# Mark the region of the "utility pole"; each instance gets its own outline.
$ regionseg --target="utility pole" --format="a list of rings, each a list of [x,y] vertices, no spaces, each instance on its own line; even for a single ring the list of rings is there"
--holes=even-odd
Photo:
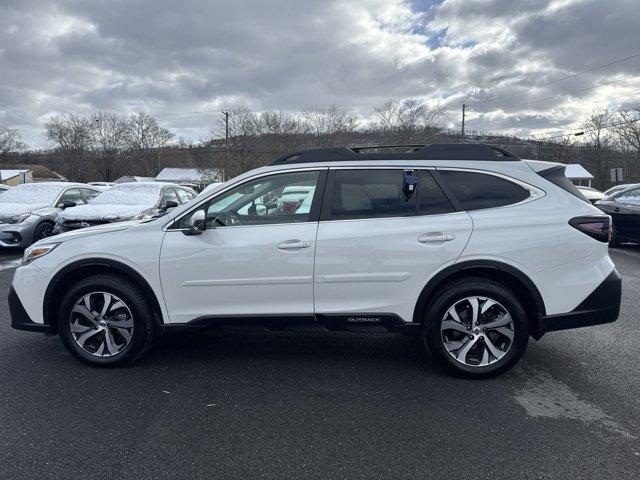
[[[461,129],[462,135],[464,138],[465,132],[465,120],[466,106],[464,103],[462,106],[462,120]]]
[[[223,110],[222,113],[225,117],[225,160],[224,165],[225,165],[224,169],[227,170],[229,165],[229,161],[228,157],[229,157],[229,110]],[[227,172],[223,171],[224,180],[226,180]]]

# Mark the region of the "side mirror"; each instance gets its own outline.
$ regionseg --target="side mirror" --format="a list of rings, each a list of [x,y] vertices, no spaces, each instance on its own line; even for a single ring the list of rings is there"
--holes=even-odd
[[[170,200],[166,202],[162,209],[162,210],[167,211],[171,209],[175,208],[179,206],[179,203],[175,201],[171,200]]]
[[[189,229],[183,233],[186,235],[201,235],[206,229],[206,215],[204,210],[198,210],[192,214],[189,224]]]
[[[74,207],[77,205],[76,202],[72,201],[64,201],[66,202],[62,202],[57,205],[57,208],[63,209]]]

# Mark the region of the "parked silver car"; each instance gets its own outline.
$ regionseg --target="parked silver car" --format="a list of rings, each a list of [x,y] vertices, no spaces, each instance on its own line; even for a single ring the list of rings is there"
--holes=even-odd
[[[101,193],[99,189],[83,184],[63,182],[42,182],[21,184],[13,187],[0,195],[0,247],[26,247],[39,240],[51,235],[53,230],[58,213],[65,209],[84,204]]]

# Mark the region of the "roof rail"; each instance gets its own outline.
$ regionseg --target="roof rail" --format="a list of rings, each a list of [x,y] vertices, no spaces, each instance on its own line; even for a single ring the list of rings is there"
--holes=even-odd
[[[481,144],[435,144],[425,145],[419,144],[417,145],[388,145],[357,147],[341,147],[305,150],[293,153],[274,160],[270,165],[282,165],[287,164],[344,161],[379,160],[467,160],[490,161],[520,161],[519,157],[508,151],[496,146]],[[404,152],[368,152],[371,150],[392,149],[404,149]]]

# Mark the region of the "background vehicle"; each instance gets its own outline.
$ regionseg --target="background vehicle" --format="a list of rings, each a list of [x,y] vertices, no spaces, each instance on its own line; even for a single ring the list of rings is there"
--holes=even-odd
[[[611,196],[614,194],[622,191],[635,186],[640,186],[640,184],[620,184],[622,185],[617,185],[608,189],[604,193],[605,196]]]
[[[333,330],[372,332],[388,331],[419,335],[437,362],[453,374],[469,377],[486,377],[505,372],[520,360],[530,336],[538,340],[546,332],[615,321],[619,313],[621,282],[608,253],[609,217],[590,204],[564,175],[564,165],[546,162],[524,161],[497,147],[466,144],[411,147],[400,153],[367,153],[366,149],[331,149],[301,152],[277,160],[270,166],[252,171],[228,182],[209,197],[198,198],[150,222],[128,222],[63,234],[25,252],[24,265],[16,270],[10,297],[13,327],[59,334],[72,355],[92,365],[122,365],[135,360],[152,344],[154,332],[206,328]]]
[[[592,187],[580,186],[575,187],[593,204],[605,197],[604,193]]]
[[[2,184],[1,186],[0,184],[0,194],[5,192],[11,188],[11,187]]]
[[[215,182],[217,183],[212,183],[203,189],[198,195],[198,197],[202,197],[207,195],[218,188],[224,182]]]
[[[115,185],[115,183],[111,182],[88,182],[87,184],[92,186],[101,187],[111,187]]]
[[[0,196],[0,246],[7,247],[25,247],[52,234],[57,216],[62,211],[78,205],[82,205],[101,193],[99,189],[87,185],[63,182],[41,182],[21,184],[13,187]]]
[[[92,200],[90,204],[78,207],[73,211],[69,210],[58,216],[56,227],[56,233],[97,225],[127,220],[149,219],[164,214],[168,210],[188,201],[196,197],[196,193],[190,189],[173,184],[153,182],[120,183],[108,189]]]
[[[640,242],[640,184],[618,192],[597,202],[596,206],[612,217],[612,236],[610,242],[610,246],[617,247],[623,242],[627,241],[634,242]]]

